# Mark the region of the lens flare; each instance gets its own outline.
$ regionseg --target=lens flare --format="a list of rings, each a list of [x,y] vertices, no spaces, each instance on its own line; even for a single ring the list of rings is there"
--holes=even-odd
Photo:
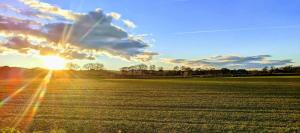
[[[46,56],[42,58],[44,66],[45,67],[52,70],[61,70],[65,68],[66,62],[64,59],[56,56]]]
[[[7,97],[1,101],[0,102],[0,108],[1,108],[6,104],[12,99],[27,88],[39,75],[37,76],[32,80],[27,83],[18,89]]]
[[[14,97],[24,90],[26,87],[27,89],[27,87],[29,84],[26,85],[17,90],[12,94],[0,102],[0,109],[2,107]]]
[[[42,81],[42,83],[40,85],[37,89],[37,90],[33,95],[31,99],[27,105],[25,109],[20,116],[15,118],[11,125],[12,125],[11,127],[15,128],[19,126],[19,125],[23,120],[25,116],[29,115],[29,118],[25,121],[27,122],[25,126],[26,127],[30,124],[36,113],[47,91],[47,86],[50,81],[50,80],[52,76],[52,71],[49,71],[48,73]],[[32,109],[31,113],[28,112]]]

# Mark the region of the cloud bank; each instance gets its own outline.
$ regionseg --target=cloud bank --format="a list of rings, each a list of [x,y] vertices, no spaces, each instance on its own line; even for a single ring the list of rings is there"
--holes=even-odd
[[[41,55],[58,55],[67,59],[93,60],[100,55],[105,55],[112,56],[128,60],[150,61],[157,53],[148,51],[149,45],[146,40],[138,35],[132,35],[124,29],[114,24],[112,20],[123,22],[126,27],[133,28],[137,26],[131,21],[121,19],[121,14],[114,12],[106,13],[98,7],[95,11],[91,11],[87,13],[78,13],[70,10],[66,10],[50,4],[36,0],[21,0],[17,1],[22,5],[22,8],[0,3],[0,5],[4,10],[0,10],[0,43],[2,48],[13,50],[17,52],[25,54],[29,51],[36,51]],[[5,12],[13,12],[19,15],[12,16],[2,15],[7,13]]]
[[[258,55],[256,56],[219,56],[213,57],[206,59],[195,60],[179,59],[163,59],[164,62],[176,65],[180,65],[187,66],[195,68],[197,67],[204,68],[226,68],[237,69],[241,68],[246,69],[259,69],[268,66],[280,66],[287,65],[293,63],[292,60],[269,60],[268,58],[272,57],[269,55]]]

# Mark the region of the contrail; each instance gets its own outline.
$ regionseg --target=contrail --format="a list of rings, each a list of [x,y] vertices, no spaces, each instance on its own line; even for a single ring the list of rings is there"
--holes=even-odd
[[[224,29],[208,30],[200,30],[196,31],[184,32],[180,32],[174,33],[178,35],[193,34],[208,33],[222,32],[235,31],[243,31],[258,30],[266,30],[281,29],[287,29],[300,28],[300,25],[289,25],[287,26],[280,26],[264,27],[248,28],[242,28]]]

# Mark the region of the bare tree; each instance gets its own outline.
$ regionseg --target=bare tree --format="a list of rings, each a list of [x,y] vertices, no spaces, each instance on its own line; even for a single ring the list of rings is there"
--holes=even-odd
[[[267,73],[268,71],[268,67],[267,66],[263,68],[262,71],[263,73]]]
[[[269,71],[271,75],[272,74],[273,74],[276,68],[273,66],[272,66]]]
[[[129,67],[124,67],[120,68],[120,70],[124,72],[129,71]]]
[[[176,66],[172,69],[175,71],[179,71],[180,70],[179,66]]]
[[[230,74],[230,69],[226,68],[223,68],[219,71],[221,71],[221,74]]]
[[[100,63],[87,63],[89,64],[85,64],[83,67],[84,70],[103,70],[104,69],[104,65]]]
[[[193,69],[189,67],[183,66],[181,67],[181,71],[193,71]]]
[[[141,64],[136,66],[137,70],[143,70],[141,71],[146,70],[148,69],[148,66],[144,64]]]
[[[159,72],[160,71],[164,71],[164,68],[162,67],[158,67]]]
[[[66,68],[69,70],[80,70],[80,66],[78,64],[70,62],[71,63],[67,63],[66,66]]]
[[[154,65],[150,65],[149,69],[152,71],[155,71],[156,70],[156,66]]]

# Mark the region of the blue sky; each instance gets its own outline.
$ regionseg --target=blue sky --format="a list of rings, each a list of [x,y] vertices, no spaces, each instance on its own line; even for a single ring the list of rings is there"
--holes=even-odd
[[[300,1],[296,0],[230,0],[232,1],[224,0],[122,0],[118,1],[106,0],[91,0],[87,1],[83,0],[41,0],[43,2],[76,12],[86,13],[100,7],[105,13],[114,12],[121,14],[123,19],[128,19],[135,23],[138,27],[133,29],[124,27],[122,23],[118,21],[114,21],[113,23],[122,27],[130,34],[149,34],[145,40],[153,40],[148,50],[158,53],[159,55],[155,56],[153,60],[144,63],[149,64],[155,64],[170,67],[177,64],[162,61],[162,59],[184,59],[192,61],[197,60],[209,59],[216,56],[239,56],[244,57],[262,55],[270,55],[267,60],[280,60],[291,59],[294,65],[299,65],[300,61],[300,52],[298,52],[300,48]],[[108,68],[117,69],[122,66],[130,65],[140,63],[136,61],[125,61],[118,58],[101,55],[97,57],[98,62],[103,62]],[[18,58],[22,59],[25,57],[2,55],[0,58],[0,65],[17,65]],[[27,60],[21,60],[27,62],[35,57],[31,55],[27,55]],[[2,3],[17,5],[9,0],[4,0]],[[76,61],[79,62],[90,62],[88,61]],[[35,64],[39,67],[39,62]],[[28,66],[34,66],[34,63]]]

